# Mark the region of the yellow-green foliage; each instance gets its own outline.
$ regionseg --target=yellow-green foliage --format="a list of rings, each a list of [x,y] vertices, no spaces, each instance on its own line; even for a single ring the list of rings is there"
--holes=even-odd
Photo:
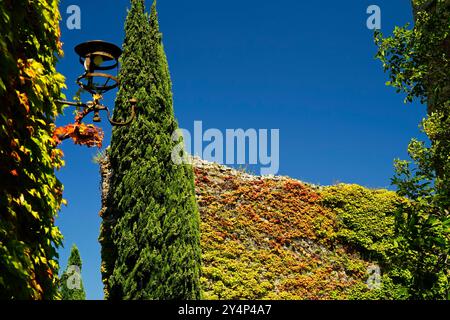
[[[394,245],[393,241],[395,222],[395,211],[401,199],[395,192],[386,190],[373,190],[362,187],[358,185],[350,185],[340,184],[340,185],[323,188],[321,192],[322,202],[325,206],[333,210],[337,214],[338,222],[338,231],[336,235],[340,241],[355,247],[363,253],[366,257],[376,259],[385,258],[387,253]]]
[[[204,298],[209,299],[359,299],[398,298],[398,293],[388,294],[383,289],[370,291],[367,286],[368,266],[379,261],[371,261],[365,253],[374,252],[381,255],[391,244],[393,232],[393,206],[399,199],[394,193],[382,190],[371,190],[353,185],[341,185],[325,188],[315,188],[288,178],[272,179],[244,179],[242,174],[212,167],[196,167],[197,195],[201,212],[201,223],[203,271],[202,283]],[[389,287],[393,287],[388,277],[382,281]]]
[[[0,208],[0,299],[52,299],[56,297],[56,280],[58,269],[56,247],[61,243],[61,235],[58,228],[54,226],[54,220],[62,200],[62,187],[55,176],[54,169],[62,166],[61,155],[53,139],[54,123],[56,115],[62,111],[54,102],[60,97],[60,90],[64,85],[64,77],[55,71],[56,55],[62,53],[59,38],[59,18],[58,1],[54,0],[1,0],[0,5]]]
[[[358,251],[364,259],[375,262],[381,268],[382,276],[382,286],[376,290],[367,290],[367,283],[359,283],[352,288],[349,299],[407,299],[408,295],[405,288],[393,282],[392,277],[396,277],[398,271],[392,270],[392,261],[398,249],[396,240],[395,215],[400,203],[406,201],[394,192],[383,189],[368,189],[358,185],[339,184],[339,185],[321,188],[322,205],[336,212],[337,224],[336,240]]]

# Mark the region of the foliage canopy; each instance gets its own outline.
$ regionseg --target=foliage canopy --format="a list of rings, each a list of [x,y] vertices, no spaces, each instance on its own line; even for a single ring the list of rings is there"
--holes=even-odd
[[[428,104],[427,117],[422,121],[421,128],[430,140],[430,144],[413,139],[407,149],[414,162],[397,160],[395,165],[397,173],[392,182],[397,186],[399,195],[407,197],[410,201],[402,203],[399,207],[397,216],[398,248],[396,265],[403,275],[398,280],[408,286],[412,298],[421,299],[446,299],[450,297],[450,262],[449,258],[450,244],[450,62],[450,0],[413,0],[413,6],[415,21],[414,27],[396,27],[392,36],[386,38],[380,33],[376,34],[376,42],[379,48],[377,56],[383,63],[384,69],[389,73],[390,79],[387,84],[406,94],[405,101],[410,102],[417,98],[420,102]]]

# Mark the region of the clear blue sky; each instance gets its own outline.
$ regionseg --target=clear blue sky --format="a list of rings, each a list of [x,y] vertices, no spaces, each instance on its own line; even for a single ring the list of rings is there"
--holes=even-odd
[[[175,114],[182,128],[192,129],[194,120],[202,120],[204,128],[280,128],[280,173],[308,182],[326,185],[338,182],[356,183],[369,187],[390,187],[394,157],[406,158],[406,147],[411,137],[419,135],[418,124],[425,113],[425,108],[417,104],[404,105],[402,96],[384,85],[387,79],[379,61],[374,60],[373,31],[366,29],[367,7],[372,4],[379,5],[382,11],[382,31],[389,34],[395,25],[403,25],[412,20],[409,0],[384,0],[310,1],[288,0],[271,1],[261,0],[234,0],[222,1],[200,0],[158,0],[161,29],[172,76]],[[100,182],[98,167],[92,160],[99,150],[76,146],[67,140],[62,147],[67,165],[57,173],[65,188],[64,196],[69,204],[63,208],[57,221],[65,237],[64,248],[59,249],[61,266],[65,268],[71,245],[77,243],[83,260],[83,277],[88,299],[103,299],[100,269],[100,247],[97,239],[99,234]],[[77,88],[73,80],[82,72],[72,47],[87,40],[101,39],[121,45],[123,38],[123,25],[129,0],[100,1],[64,0],[60,3],[63,20],[61,24],[65,54],[57,69],[66,76],[68,85],[67,96],[71,98]],[[82,14],[82,30],[67,30],[66,25],[66,8],[73,4],[80,6]],[[58,123],[65,124],[73,120],[71,110],[67,109],[66,116],[59,118]],[[109,144],[110,128],[104,120],[102,126],[106,132],[105,147]],[[113,106],[115,92],[106,95],[105,103]]]

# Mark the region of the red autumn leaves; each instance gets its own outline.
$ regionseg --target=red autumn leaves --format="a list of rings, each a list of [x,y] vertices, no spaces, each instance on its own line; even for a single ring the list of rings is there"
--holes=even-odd
[[[96,146],[101,149],[104,136],[102,129],[90,124],[88,125],[81,122],[83,115],[79,114],[75,119],[75,123],[71,124],[61,127],[56,128],[54,133],[54,137],[55,141],[59,144],[64,140],[71,138],[75,144],[84,145],[88,147],[92,147]]]
[[[58,144],[67,139],[71,138],[75,144],[82,145],[89,147],[98,146],[96,147],[101,148],[104,135],[103,131],[99,128],[92,125],[88,125],[81,123],[77,123],[67,125],[63,127],[59,127],[55,129],[54,136],[55,140]]]

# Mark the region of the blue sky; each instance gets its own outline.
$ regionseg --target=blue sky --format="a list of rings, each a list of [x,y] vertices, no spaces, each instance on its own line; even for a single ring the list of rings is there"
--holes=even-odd
[[[374,4],[381,8],[383,33],[390,33],[395,25],[403,25],[412,20],[409,0],[349,0],[345,1],[251,0],[212,1],[208,0],[158,0],[160,24],[173,82],[175,113],[181,127],[192,130],[194,121],[201,120],[205,128],[217,128],[224,131],[228,128],[253,128],[280,129],[280,174],[317,184],[328,185],[338,182],[357,183],[365,186],[390,188],[394,158],[407,158],[406,148],[410,138],[419,136],[418,124],[425,114],[425,107],[417,104],[404,105],[402,96],[384,85],[388,77],[383,72],[380,62],[374,59],[376,48],[373,42],[373,31],[366,28],[367,6]],[[69,202],[62,210],[57,221],[65,238],[64,247],[59,250],[61,267],[65,268],[71,245],[77,243],[83,259],[83,280],[89,299],[103,299],[100,269],[100,247],[97,239],[100,225],[100,180],[98,166],[92,161],[98,150],[73,145],[69,140],[61,145],[65,155],[66,166],[57,173],[65,188],[64,196]],[[63,18],[61,25],[65,54],[58,64],[58,71],[66,76],[68,88],[66,95],[71,99],[77,88],[74,81],[82,71],[72,47],[81,42],[98,39],[114,42],[120,46],[123,40],[123,25],[129,0],[105,1],[63,0],[60,5]],[[67,7],[74,4],[81,8],[81,30],[70,30],[66,27]],[[72,110],[66,109],[66,115],[57,119],[60,125],[73,122]],[[106,133],[105,146],[109,144],[111,127],[103,121],[102,126]],[[113,107],[115,92],[106,94],[105,104]]]

